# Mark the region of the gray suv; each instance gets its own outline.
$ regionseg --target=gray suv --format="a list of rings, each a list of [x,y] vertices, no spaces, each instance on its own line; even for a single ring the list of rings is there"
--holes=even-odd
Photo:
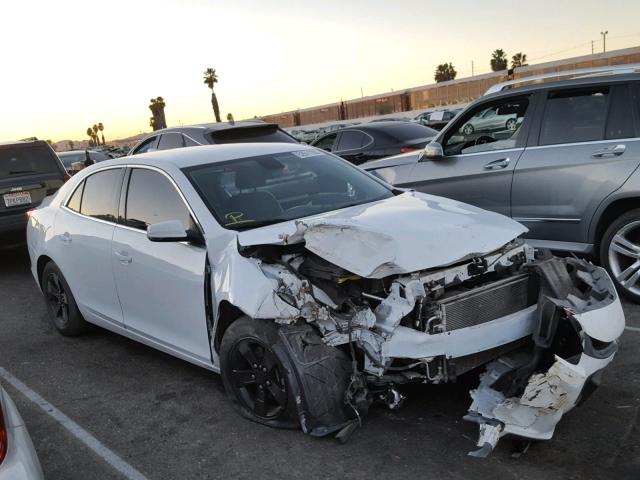
[[[530,230],[524,235],[532,246],[591,255],[607,268],[622,294],[633,301],[640,302],[640,128],[640,65],[627,65],[583,73],[579,77],[516,87],[514,81],[492,87],[487,94],[466,107],[424,150],[366,163],[362,167],[394,185],[452,198],[509,216],[525,225]]]

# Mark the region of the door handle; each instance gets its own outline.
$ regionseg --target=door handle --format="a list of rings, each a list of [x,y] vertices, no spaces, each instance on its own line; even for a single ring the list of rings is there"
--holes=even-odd
[[[504,158],[502,159],[496,160],[488,163],[484,165],[484,169],[489,170],[494,170],[506,168],[509,164],[510,160],[509,158]]]
[[[69,233],[68,232],[64,232],[60,237],[62,243],[67,245],[71,243],[72,241],[72,239]]]
[[[602,158],[618,156],[622,155],[626,150],[626,146],[623,144],[619,144],[612,147],[606,148],[593,152],[591,155],[592,158]]]
[[[124,251],[116,251],[115,253],[114,251],[114,256],[123,264],[128,264],[132,262],[132,260],[131,256],[129,256],[128,252]]]

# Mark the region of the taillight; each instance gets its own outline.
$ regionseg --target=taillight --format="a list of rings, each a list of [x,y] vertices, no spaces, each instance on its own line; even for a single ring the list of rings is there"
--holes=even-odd
[[[65,173],[63,178],[65,182],[71,179],[71,176],[67,173]]]
[[[31,218],[34,213],[35,213],[35,209],[31,209],[26,212],[27,217],[30,218]]]
[[[402,153],[408,153],[417,150],[416,148],[404,147],[400,149],[401,154]]]
[[[6,455],[8,448],[8,436],[4,420],[4,415],[2,410],[2,406],[0,403],[0,464],[2,463]]]

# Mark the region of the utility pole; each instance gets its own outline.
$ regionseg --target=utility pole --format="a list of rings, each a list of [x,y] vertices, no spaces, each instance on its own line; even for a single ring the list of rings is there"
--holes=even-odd
[[[594,42],[595,41],[591,40],[591,53],[593,56],[594,52]]]
[[[365,97],[364,96],[363,92],[363,88],[361,86],[360,90],[361,88],[361,98]]]
[[[607,31],[609,30],[602,32],[600,32],[603,38],[603,53],[606,53],[606,36],[609,32]]]
[[[472,59],[471,64],[471,69],[472,75],[471,75],[473,78],[474,74],[474,62]]]

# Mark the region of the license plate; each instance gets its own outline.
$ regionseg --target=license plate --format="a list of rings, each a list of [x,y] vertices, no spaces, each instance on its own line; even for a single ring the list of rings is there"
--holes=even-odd
[[[11,207],[23,205],[27,205],[31,203],[31,197],[29,192],[14,192],[16,193],[11,193],[3,195],[5,206],[7,207]]]

